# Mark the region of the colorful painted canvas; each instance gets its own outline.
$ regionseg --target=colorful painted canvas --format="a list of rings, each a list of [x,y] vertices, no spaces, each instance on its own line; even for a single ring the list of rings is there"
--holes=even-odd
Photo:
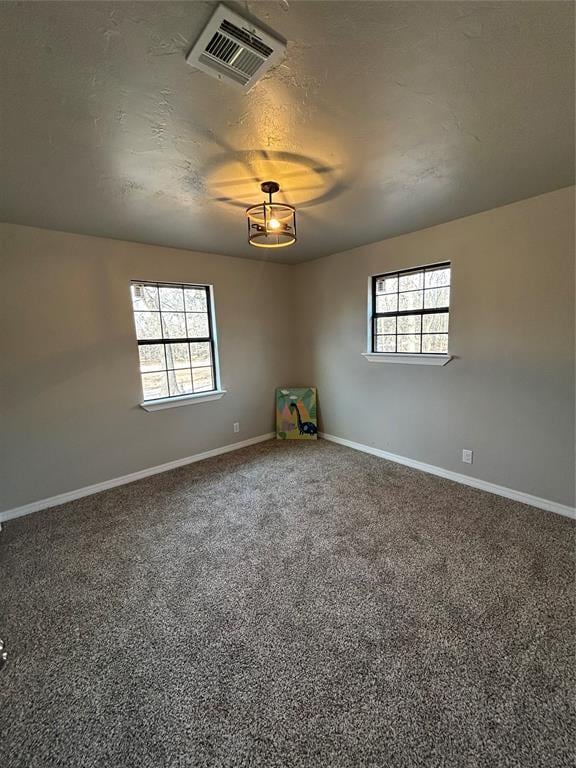
[[[306,387],[304,388],[277,388],[276,393],[276,415],[277,439],[317,439],[316,387]]]

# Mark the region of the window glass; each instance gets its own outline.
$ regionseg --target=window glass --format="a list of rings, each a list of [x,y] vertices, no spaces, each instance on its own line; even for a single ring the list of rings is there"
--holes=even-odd
[[[372,302],[373,312],[371,320],[372,338],[372,348],[374,352],[405,354],[448,354],[448,337],[451,269],[450,264],[445,263],[414,269],[374,276],[372,280]]]
[[[131,291],[143,393],[145,401],[216,390],[215,343],[213,332],[213,311],[209,286],[132,282]]]

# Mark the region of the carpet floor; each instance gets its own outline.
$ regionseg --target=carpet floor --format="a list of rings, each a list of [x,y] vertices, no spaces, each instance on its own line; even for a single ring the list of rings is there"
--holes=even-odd
[[[304,443],[270,442],[159,475],[7,523],[0,537],[0,632],[11,654],[0,676],[0,764],[9,768],[197,768],[345,768],[573,767],[574,701],[574,523],[567,519],[323,441]]]

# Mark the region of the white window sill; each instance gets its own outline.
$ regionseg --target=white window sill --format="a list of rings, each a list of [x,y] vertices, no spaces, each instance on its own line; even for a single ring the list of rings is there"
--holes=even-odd
[[[146,401],[140,402],[140,407],[149,412],[188,405],[206,402],[220,399],[226,394],[226,390],[216,390],[203,393],[192,394],[183,396]]]
[[[425,354],[389,353],[376,353],[369,352],[361,354],[370,362],[425,365],[444,366],[453,359],[451,355]]]

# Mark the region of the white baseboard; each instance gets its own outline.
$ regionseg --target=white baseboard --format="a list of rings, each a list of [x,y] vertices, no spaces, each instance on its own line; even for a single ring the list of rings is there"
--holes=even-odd
[[[0,523],[22,516],[53,507],[87,496],[192,463],[233,451],[274,438],[276,433],[272,432],[221,447],[122,476],[0,512]],[[401,464],[491,493],[515,500],[535,507],[571,518],[576,520],[576,509],[559,503],[485,481],[401,456],[376,448],[325,433],[319,433],[320,438]]]
[[[61,494],[48,498],[43,499],[18,507],[0,512],[0,524],[5,521],[26,515],[71,501],[157,474],[222,454],[233,451],[274,438],[276,433],[272,432],[231,444],[159,465]]]
[[[518,501],[522,503],[571,518],[576,520],[576,509],[556,502],[482,480],[388,452],[383,450],[325,433],[319,433],[320,438],[357,450],[364,452],[404,465],[494,494]]]

